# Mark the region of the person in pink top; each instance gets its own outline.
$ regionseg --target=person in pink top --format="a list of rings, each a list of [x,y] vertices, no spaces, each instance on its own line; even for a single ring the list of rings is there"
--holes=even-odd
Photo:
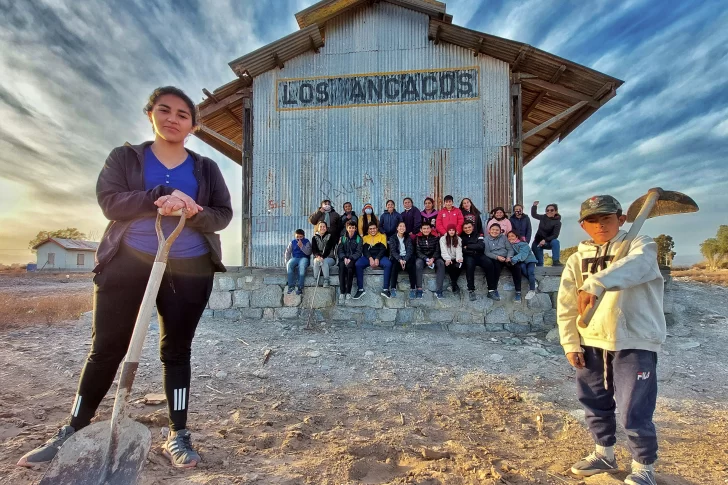
[[[464,219],[463,215],[459,208],[454,207],[452,195],[447,195],[444,199],[444,207],[439,212],[437,217],[436,228],[437,232],[442,235],[446,234],[447,228],[450,224],[454,224],[456,227],[456,231],[459,235],[462,231]]]
[[[486,230],[488,231],[492,225],[497,223],[501,228],[501,234],[507,234],[513,230],[511,223],[502,207],[497,207],[490,213],[494,216],[488,221]]]

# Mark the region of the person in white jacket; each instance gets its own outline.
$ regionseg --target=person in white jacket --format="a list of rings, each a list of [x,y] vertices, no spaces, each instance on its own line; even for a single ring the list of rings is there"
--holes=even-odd
[[[630,485],[655,485],[654,464],[657,458],[657,440],[653,417],[656,405],[657,387],[656,365],[658,352],[667,335],[663,308],[664,282],[657,264],[657,246],[649,236],[638,236],[631,242],[627,255],[612,264],[613,258],[626,236],[620,228],[626,220],[619,202],[609,195],[594,196],[582,203],[579,222],[591,239],[580,243],[578,251],[569,257],[562,275],[558,297],[558,322],[561,344],[571,365],[577,369],[577,397],[585,409],[586,422],[596,444],[596,451],[573,465],[571,472],[577,475],[588,476],[604,472],[619,471],[613,448],[616,442],[616,410],[618,406],[620,422],[625,428],[632,459],[631,473],[624,481]],[[577,320],[596,300],[598,296],[603,299],[586,329],[578,327]]]
[[[459,294],[460,289],[458,285],[458,280],[461,274],[463,262],[462,241],[457,234],[455,223],[448,225],[446,234],[440,238],[441,256],[445,263],[445,269],[451,280],[451,288],[454,294]]]

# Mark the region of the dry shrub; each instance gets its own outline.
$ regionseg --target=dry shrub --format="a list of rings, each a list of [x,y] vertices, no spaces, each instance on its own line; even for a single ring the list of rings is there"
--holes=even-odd
[[[728,286],[728,270],[723,270],[711,271],[703,269],[698,269],[694,266],[693,268],[684,270],[682,269],[673,269],[671,275],[675,278],[687,279],[687,280],[724,286]]]
[[[89,292],[52,295],[44,295],[29,297],[19,297],[0,293],[0,329],[9,328],[38,323],[52,323],[79,318],[81,314],[91,310],[93,297]]]

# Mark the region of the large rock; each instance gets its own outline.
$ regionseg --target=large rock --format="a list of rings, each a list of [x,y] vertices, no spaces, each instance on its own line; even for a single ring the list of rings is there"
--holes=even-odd
[[[544,322],[543,313],[537,313],[532,316],[532,328],[535,330],[540,330],[545,329],[544,324]]]
[[[425,307],[429,308],[433,306],[434,297],[434,293],[424,290],[422,299],[413,299],[409,300],[409,305],[413,307]]]
[[[450,332],[457,333],[473,334],[474,333],[482,333],[486,332],[486,328],[484,324],[464,324],[458,323],[448,325],[448,329]]]
[[[443,310],[433,310],[423,310],[423,320],[436,323],[451,323],[455,318],[455,312]]]
[[[231,291],[236,289],[235,279],[229,276],[218,276],[218,288],[223,291]]]
[[[259,320],[262,318],[263,312],[263,308],[243,308],[239,310],[242,318],[244,319]]]
[[[405,308],[397,310],[397,316],[395,320],[397,324],[410,324],[414,322],[415,318],[415,309],[410,307],[411,308]]]
[[[383,308],[385,309],[380,309],[376,311],[377,316],[377,320],[383,322],[395,322],[398,313],[396,309]]]
[[[496,307],[487,313],[485,317],[485,323],[488,324],[488,323],[503,324],[510,323],[510,319],[507,312],[504,307]]]
[[[530,324],[508,323],[504,324],[504,329],[509,332],[517,334],[521,334],[530,332]]]
[[[532,300],[527,300],[528,304],[527,305],[529,309],[538,310],[547,310],[552,308],[552,303],[550,298],[548,294],[542,293],[537,293]]]
[[[274,314],[275,319],[294,319],[298,318],[299,314],[299,308],[295,307],[285,307],[281,308],[275,309]]]
[[[502,332],[504,329],[504,324],[500,323],[485,323],[485,328],[487,332]]]
[[[282,306],[282,295],[283,293],[281,287],[274,285],[269,285],[251,293],[250,304],[251,308],[274,308]]]
[[[469,295],[466,291],[464,297],[463,295],[462,303],[464,307],[471,311],[484,314],[494,305],[494,301],[488,298],[487,298],[485,294],[476,294],[478,300],[474,301],[469,301]]]
[[[240,310],[236,309],[226,309],[222,310],[214,310],[214,319],[235,320],[240,320],[241,318]]]
[[[232,304],[232,293],[228,291],[215,291],[211,293],[209,300],[209,305],[210,309],[215,310],[220,310],[230,308]]]
[[[274,285],[287,286],[287,275],[272,275],[270,276],[263,276],[263,283],[267,285]]]
[[[542,328],[546,329],[548,328],[552,328],[556,327],[557,323],[557,313],[555,309],[550,309],[543,313],[543,321]]]
[[[385,308],[396,309],[405,308],[407,299],[407,295],[408,291],[402,292],[398,292],[397,296],[389,299],[385,298],[383,301]]]
[[[484,325],[484,314],[473,314],[465,311],[461,311],[456,313],[456,318],[457,324],[475,324]]]
[[[523,324],[528,324],[533,320],[530,316],[519,310],[516,310],[513,314],[512,320],[514,323]]]
[[[286,292],[283,296],[283,307],[296,307],[301,305],[302,299],[302,295],[299,295],[294,292],[290,293]]]
[[[545,293],[549,293],[558,291],[560,283],[560,278],[553,276],[545,276],[539,283],[538,290]]]
[[[247,275],[248,276],[241,277],[237,279],[237,288],[241,289],[250,290],[258,290],[264,286],[263,281],[263,276]]]
[[[331,320],[342,321],[359,320],[362,318],[363,310],[359,308],[353,308],[345,305],[343,306],[337,306],[332,309],[331,316]]]
[[[383,307],[383,301],[381,301],[385,298],[380,295],[381,288],[375,291],[367,288],[365,294],[361,298],[357,300],[353,299],[354,298],[345,301],[345,306],[348,307],[381,308]]]
[[[440,299],[435,298],[433,306],[434,308],[451,309],[459,310],[462,309],[462,299],[460,295],[456,295],[449,291],[443,293],[444,298]]]
[[[334,288],[328,287],[329,288],[307,289],[304,292],[302,302],[301,304],[302,308],[311,308],[311,303],[313,300],[313,308],[326,308],[334,305],[334,299],[335,293]]]
[[[250,307],[250,292],[246,290],[237,290],[233,292],[233,307],[237,308],[246,307]]]

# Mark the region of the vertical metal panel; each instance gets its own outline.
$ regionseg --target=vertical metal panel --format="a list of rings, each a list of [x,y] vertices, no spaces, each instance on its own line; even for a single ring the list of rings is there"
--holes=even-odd
[[[382,1],[352,11],[326,23],[326,44],[318,54],[310,52],[288,61],[283,70],[275,69],[255,77],[253,90],[254,148],[252,203],[252,266],[279,266],[283,264],[283,252],[295,229],[304,228],[309,238],[313,231],[307,217],[318,208],[321,199],[330,198],[339,213],[344,202],[351,201],[359,214],[364,203],[372,203],[379,214],[388,198],[394,199],[399,210],[404,196],[412,197],[420,210],[425,196],[434,196],[439,202],[449,193],[458,201],[467,196],[483,211],[496,205],[510,205],[512,182],[510,139],[510,74],[508,64],[483,55],[474,58],[472,51],[449,44],[436,45],[428,40],[429,17]],[[290,111],[276,111],[276,83],[278,79],[477,66],[480,70],[480,99],[471,101]]]

